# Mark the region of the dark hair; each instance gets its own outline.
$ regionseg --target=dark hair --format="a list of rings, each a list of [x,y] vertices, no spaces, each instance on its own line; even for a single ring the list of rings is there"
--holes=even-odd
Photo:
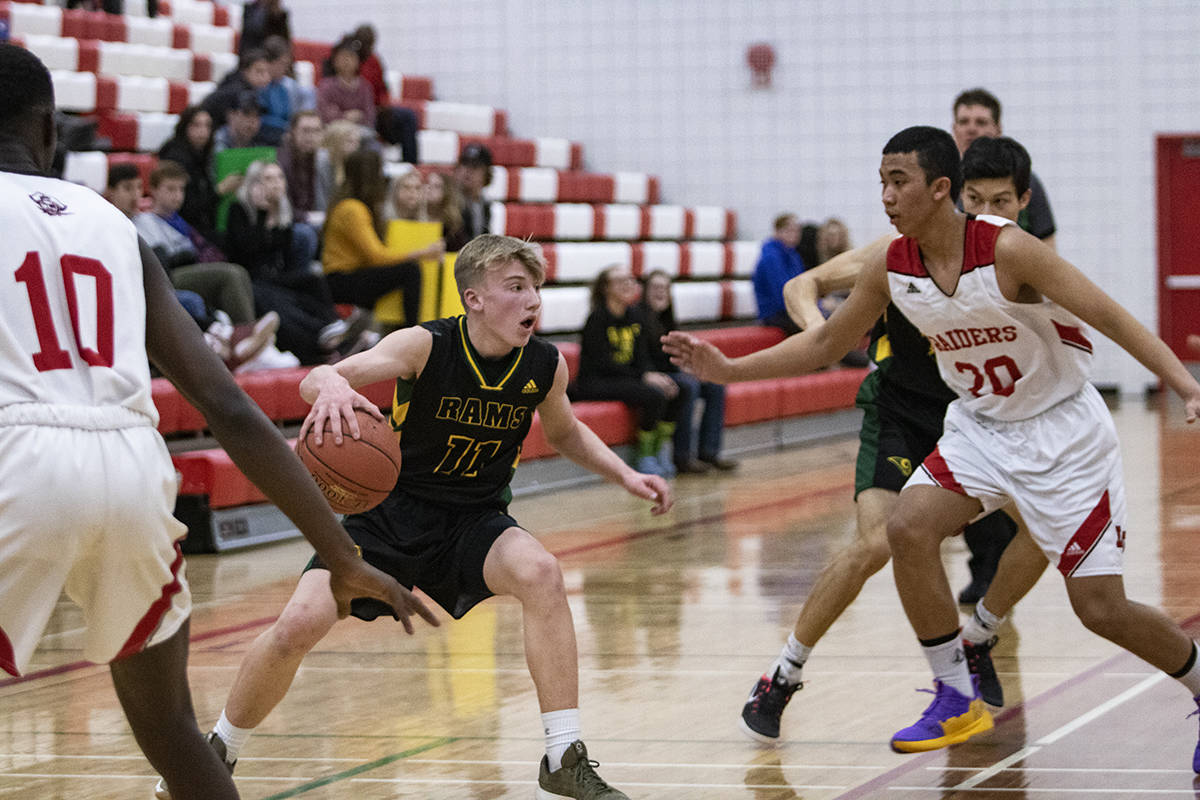
[[[163,181],[170,180],[182,180],[186,183],[189,179],[189,175],[184,167],[178,163],[168,159],[164,159],[151,171],[149,178],[149,185],[152,190],[157,188]]]
[[[930,126],[914,126],[905,129],[894,135],[883,148],[882,155],[910,153],[915,153],[919,164],[925,175],[927,184],[931,184],[940,177],[950,178],[950,200],[957,203],[963,181],[959,153],[953,137],[945,130]]]
[[[620,264],[611,264],[606,267],[597,275],[592,284],[590,292],[590,306],[593,311],[604,307],[606,303],[606,294],[607,288],[611,281],[611,272],[616,269],[620,269],[624,266]]]
[[[387,182],[383,174],[382,158],[378,151],[361,147],[345,157],[344,166],[344,178],[331,197],[328,204],[330,211],[338,203],[346,199],[355,199],[364,203],[371,212],[373,225],[382,239],[384,232],[384,221],[379,210],[387,195]]]
[[[135,179],[140,179],[140,171],[134,164],[126,162],[109,165],[107,179],[107,188],[114,189],[122,182]]]
[[[1023,196],[1030,186],[1031,178],[1031,159],[1026,149],[1017,141],[1009,137],[979,137],[974,140],[962,157],[962,170],[964,182],[970,180],[996,178],[1011,178],[1018,196]]]
[[[262,109],[259,103],[258,96],[255,91],[247,89],[238,92],[233,102],[228,109],[228,113],[236,112],[243,113],[252,113],[256,115],[262,115]]]
[[[292,50],[291,44],[285,37],[278,35],[270,35],[263,42],[262,49],[270,61],[276,61],[283,57],[291,54]]]
[[[255,47],[247,50],[239,57],[238,68],[239,71],[244,71],[256,62],[261,61],[271,61],[272,59],[266,50],[260,47]]]
[[[177,141],[183,146],[190,151],[192,147],[187,136],[187,129],[198,114],[203,113],[210,117],[210,135],[200,155],[207,161],[212,151],[214,142],[212,126],[213,122],[211,114],[200,105],[192,105],[187,107],[181,112],[172,136],[172,141]]]
[[[0,45],[0,130],[9,133],[24,133],[28,128],[30,118],[38,113],[52,114],[55,106],[53,83],[49,71],[36,55],[22,47],[6,43]]]
[[[955,117],[960,106],[982,106],[988,108],[996,125],[1001,123],[1001,103],[992,93],[985,89],[978,87],[971,89],[965,90],[956,97],[952,109]]]

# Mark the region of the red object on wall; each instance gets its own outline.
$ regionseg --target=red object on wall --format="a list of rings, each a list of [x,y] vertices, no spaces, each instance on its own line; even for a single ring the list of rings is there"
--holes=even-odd
[[[772,82],[772,73],[776,60],[776,55],[773,46],[764,42],[760,42],[750,45],[747,50],[746,59],[752,73],[752,85],[757,88],[763,88],[770,87]]]
[[[1158,135],[1156,145],[1157,187],[1157,230],[1159,290],[1159,335],[1182,360],[1196,361],[1200,355],[1187,347],[1187,334],[1200,333],[1200,235],[1200,133],[1180,135]]]

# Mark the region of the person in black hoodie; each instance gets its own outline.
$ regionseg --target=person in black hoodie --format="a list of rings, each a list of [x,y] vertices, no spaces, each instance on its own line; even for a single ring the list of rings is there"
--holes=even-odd
[[[591,295],[591,310],[582,333],[579,375],[571,395],[572,400],[619,400],[631,408],[637,417],[637,434],[634,467],[640,472],[670,477],[674,472],[670,457],[663,462],[658,454],[673,437],[680,399],[678,386],[668,375],[655,369],[651,357],[650,331],[645,314],[637,304],[640,291],[638,283],[626,266],[614,265],[602,271],[593,283]]]

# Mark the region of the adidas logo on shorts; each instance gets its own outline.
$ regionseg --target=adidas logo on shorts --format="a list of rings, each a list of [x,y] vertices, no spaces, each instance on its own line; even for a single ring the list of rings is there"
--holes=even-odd
[[[905,293],[919,293],[922,291],[911,282],[909,282]]]
[[[1077,555],[1081,555],[1085,552],[1078,542],[1072,541],[1066,551],[1066,555],[1072,556]]]

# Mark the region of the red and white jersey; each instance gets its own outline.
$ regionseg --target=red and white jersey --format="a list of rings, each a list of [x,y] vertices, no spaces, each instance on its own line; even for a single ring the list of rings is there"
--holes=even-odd
[[[958,394],[964,407],[979,416],[1008,421],[1025,419],[1040,413],[1078,392],[1088,380],[1093,350],[1088,331],[1076,317],[1048,299],[1037,303],[1016,303],[1004,298],[996,279],[995,242],[1003,226],[1012,222],[996,216],[980,216],[967,219],[962,270],[953,294],[948,295],[937,286],[923,265],[917,241],[901,236],[890,245],[887,256],[888,283],[893,303],[931,342],[943,381]]]
[[[0,408],[22,403],[95,407],[118,406],[140,413],[156,424],[159,417],[151,399],[149,367],[145,347],[146,309],[141,261],[134,226],[119,210],[89,188],[54,179],[0,171],[0,224],[4,245],[0,255]]]

